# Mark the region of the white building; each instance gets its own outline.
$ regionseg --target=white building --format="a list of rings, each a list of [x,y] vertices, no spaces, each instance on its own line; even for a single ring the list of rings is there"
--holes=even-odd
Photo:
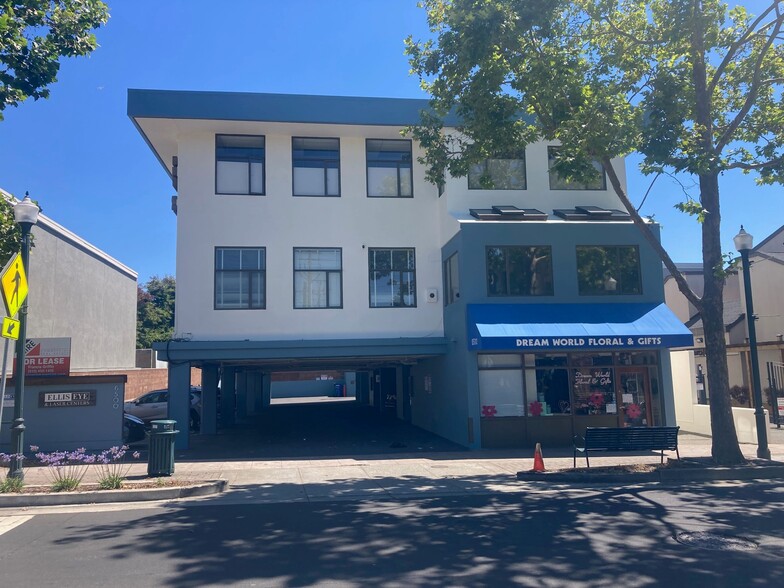
[[[667,346],[692,343],[690,335],[664,305],[659,260],[618,206],[617,198],[604,181],[588,186],[567,183],[548,172],[557,148],[542,142],[527,146],[525,152],[487,161],[466,178],[446,178],[442,191],[426,181],[420,146],[400,134],[404,127],[418,122],[424,100],[197,92],[129,90],[128,114],[171,178],[177,194],[172,203],[177,216],[177,281],[175,339],[157,347],[161,358],[170,361],[171,416],[187,415],[187,368],[201,366],[204,376],[203,433],[215,432],[215,391],[220,376],[223,424],[268,406],[270,373],[289,370],[338,369],[357,374],[358,398],[468,447],[518,445],[535,438],[566,443],[585,424],[647,425],[673,422]],[[495,190],[482,189],[477,179],[484,171],[493,179]]]

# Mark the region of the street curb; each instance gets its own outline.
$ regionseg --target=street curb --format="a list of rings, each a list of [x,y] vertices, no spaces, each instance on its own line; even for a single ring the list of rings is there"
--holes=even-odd
[[[169,500],[198,497],[216,494],[224,492],[228,486],[228,482],[224,479],[190,486],[180,486],[161,488],[106,490],[79,492],[68,492],[33,494],[0,494],[0,508],[16,507],[61,506],[74,505]]]
[[[784,464],[776,465],[749,465],[738,467],[732,467],[714,466],[702,468],[678,468],[666,469],[650,472],[606,473],[588,473],[587,469],[542,472],[522,471],[517,473],[517,479],[521,481],[546,481],[552,483],[579,483],[588,485],[596,483],[623,483],[633,484],[643,482],[654,482],[671,483],[728,480],[751,480],[784,479]]]

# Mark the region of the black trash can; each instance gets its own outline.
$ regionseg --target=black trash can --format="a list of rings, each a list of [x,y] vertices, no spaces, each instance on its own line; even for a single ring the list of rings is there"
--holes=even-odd
[[[165,476],[171,476],[174,472],[174,449],[175,437],[178,432],[175,428],[177,422],[173,420],[155,420],[150,422],[151,428],[149,434],[148,476],[152,477]]]

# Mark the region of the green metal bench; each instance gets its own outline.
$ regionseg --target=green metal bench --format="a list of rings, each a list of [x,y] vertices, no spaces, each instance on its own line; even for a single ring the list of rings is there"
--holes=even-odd
[[[678,441],[678,435],[679,427],[631,427],[623,428],[601,427],[590,427],[586,428],[585,434],[582,438],[582,442],[578,443],[579,436],[575,436],[573,468],[576,468],[576,461],[578,453],[584,453],[587,467],[590,467],[589,460],[589,452],[622,452],[661,451],[661,463],[663,463],[664,451],[675,451],[679,460]]]

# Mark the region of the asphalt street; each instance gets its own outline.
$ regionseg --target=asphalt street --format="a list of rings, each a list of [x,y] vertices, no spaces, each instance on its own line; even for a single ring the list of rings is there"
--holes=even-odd
[[[118,587],[165,586],[178,587],[201,586],[535,586],[784,586],[784,488],[772,482],[693,484],[687,489],[667,489],[656,486],[625,488],[545,488],[535,483],[524,493],[438,496],[420,499],[264,504],[235,504],[220,497],[147,506],[122,505],[35,510],[20,514],[0,516],[0,585],[5,586],[109,586]],[[748,539],[759,547],[741,551],[717,551],[681,545],[673,537],[686,531],[702,531]]]

